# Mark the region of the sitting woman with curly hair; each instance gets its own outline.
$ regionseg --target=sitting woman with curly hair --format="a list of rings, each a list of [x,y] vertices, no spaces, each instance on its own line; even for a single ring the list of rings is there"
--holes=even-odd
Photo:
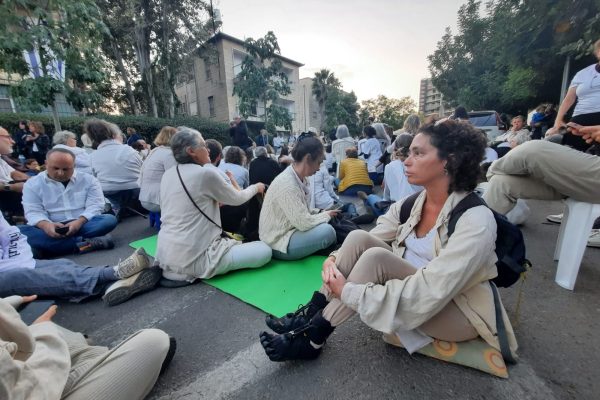
[[[357,230],[350,233],[339,250],[325,260],[322,271],[323,285],[306,306],[281,318],[267,317],[267,325],[277,333],[260,333],[261,344],[272,361],[316,358],[326,339],[336,327],[357,313],[368,326],[385,334],[390,343],[403,345],[411,354],[436,339],[455,342],[468,341],[479,336],[494,348],[499,349],[492,289],[487,281],[497,276],[495,247],[496,225],[492,212],[484,205],[469,208],[458,220],[450,239],[448,233],[449,215],[455,206],[475,189],[486,144],[486,137],[471,125],[452,121],[446,121],[436,126],[428,125],[421,128],[410,146],[409,156],[404,162],[409,183],[425,187],[414,202],[408,219],[402,224],[399,216],[403,201],[396,202],[387,213],[378,219],[376,227],[370,232]],[[515,351],[517,346],[513,331],[506,314],[502,311],[511,351]]]

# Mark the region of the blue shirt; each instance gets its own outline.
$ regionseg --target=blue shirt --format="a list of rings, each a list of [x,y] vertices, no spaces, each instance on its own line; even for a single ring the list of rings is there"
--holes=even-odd
[[[28,225],[35,226],[41,221],[61,222],[73,220],[82,216],[89,220],[93,217],[102,213],[104,209],[105,202],[101,186],[97,178],[89,174],[74,172],[66,187],[60,182],[50,179],[45,171],[31,178],[24,184],[22,201]]]

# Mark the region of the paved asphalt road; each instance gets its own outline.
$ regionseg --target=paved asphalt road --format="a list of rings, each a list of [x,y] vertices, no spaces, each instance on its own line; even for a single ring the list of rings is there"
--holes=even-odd
[[[202,283],[179,289],[158,288],[118,306],[107,308],[99,298],[80,304],[62,303],[55,321],[70,329],[85,332],[99,345],[112,346],[138,329],[152,327],[162,329],[178,339],[178,351],[167,373],[159,379],[149,399],[396,399],[600,399],[600,375],[597,368],[600,362],[600,249],[587,249],[574,292],[566,290],[554,284],[556,264],[552,259],[559,226],[545,224],[545,215],[562,212],[561,202],[529,201],[534,214],[523,228],[529,256],[535,268],[526,281],[519,325],[515,327],[520,346],[520,363],[509,368],[510,379],[504,380],[460,366],[448,364],[419,355],[411,356],[403,350],[385,344],[378,333],[369,329],[356,316],[334,332],[320,358],[315,361],[277,364],[268,360],[258,342],[258,332],[265,328],[263,312]],[[117,249],[71,257],[81,264],[94,265],[114,264],[131,253],[126,243],[155,233],[141,217],[133,217],[124,221],[114,232]],[[517,288],[500,290],[510,316],[514,316]]]

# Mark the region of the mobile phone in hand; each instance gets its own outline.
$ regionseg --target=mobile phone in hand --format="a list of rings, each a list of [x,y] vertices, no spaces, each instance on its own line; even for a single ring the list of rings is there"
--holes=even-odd
[[[56,304],[53,300],[37,300],[26,304],[19,312],[21,318],[25,324],[30,325],[39,317],[47,311],[51,306]]]
[[[56,233],[61,235],[65,235],[69,230],[69,227],[67,226],[63,227],[56,227],[55,230]]]

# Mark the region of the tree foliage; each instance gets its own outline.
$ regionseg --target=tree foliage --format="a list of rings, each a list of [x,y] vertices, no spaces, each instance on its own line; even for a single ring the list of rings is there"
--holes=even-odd
[[[280,50],[275,34],[270,30],[264,37],[256,40],[249,38],[245,40],[245,48],[248,53],[241,65],[241,72],[235,77],[233,95],[238,96],[240,113],[246,118],[251,115],[255,115],[260,110],[264,110],[262,115],[257,115],[264,119],[267,129],[273,133],[276,125],[291,130],[291,116],[286,108],[280,103],[281,97],[291,94],[291,90],[288,77],[279,58]]]
[[[368,118],[374,117],[375,121],[385,123],[396,129],[401,128],[407,116],[415,112],[416,104],[409,96],[403,97],[400,99],[389,98],[380,94],[377,98],[362,101],[359,113],[359,122],[362,127],[369,123]]]
[[[339,93],[341,89],[341,82],[335,77],[334,73],[327,69],[322,69],[315,73],[312,83],[312,93],[315,97],[319,108],[319,112],[321,120],[321,130],[325,129],[328,125],[331,129],[332,115],[336,114],[334,111],[329,111],[329,117],[327,114],[326,109],[328,106],[330,110],[334,107],[337,107],[336,102],[331,100],[328,103],[329,97],[335,97],[337,100],[340,96]]]
[[[0,24],[3,28],[0,33],[0,69],[21,79],[11,87],[11,94],[24,109],[38,111],[47,106],[53,107],[56,94],[64,94],[74,107],[78,109],[97,110],[103,103],[104,99],[101,93],[106,83],[103,60],[98,51],[102,35],[107,29],[102,22],[99,10],[93,0],[56,0],[44,2],[32,1],[4,0],[0,4]],[[30,67],[24,57],[24,53],[33,50],[39,54],[40,68]],[[66,63],[64,80],[58,73],[56,66],[58,61]]]
[[[336,127],[341,124],[347,125],[351,134],[359,134],[358,115],[359,105],[357,101],[357,98],[354,92],[347,93],[340,89],[336,89],[329,92],[324,108],[325,118],[324,131],[328,131]]]
[[[433,83],[453,105],[461,104],[470,109],[494,109],[506,112],[523,113],[533,106],[546,101],[558,102],[564,63],[567,55],[575,59],[571,74],[594,59],[588,56],[592,43],[600,37],[600,7],[597,0],[559,0],[551,2],[543,0],[494,0],[486,3],[486,9],[482,10],[480,1],[469,0],[458,11],[458,31],[454,36],[448,27],[433,54],[428,57]]]

